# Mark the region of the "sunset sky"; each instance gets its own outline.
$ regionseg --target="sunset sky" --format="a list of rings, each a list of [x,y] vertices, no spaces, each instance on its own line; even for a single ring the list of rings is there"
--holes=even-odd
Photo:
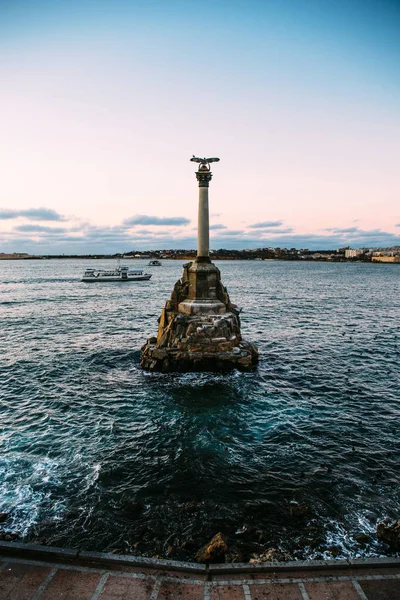
[[[198,189],[190,156],[220,156],[210,187],[211,248],[250,248],[272,246],[307,248],[368,247],[400,245],[400,4],[398,0],[140,0],[0,0],[0,252],[63,253],[117,252],[155,248],[195,248]]]

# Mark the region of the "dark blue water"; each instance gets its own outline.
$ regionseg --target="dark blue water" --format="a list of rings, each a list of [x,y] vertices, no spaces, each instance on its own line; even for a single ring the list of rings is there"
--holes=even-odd
[[[199,546],[220,530],[239,545],[244,557],[274,545],[297,557],[377,555],[387,551],[375,541],[375,522],[385,517],[400,517],[400,319],[400,267],[395,265],[264,262],[225,262],[218,264],[233,301],[243,308],[242,320],[243,336],[259,345],[261,361],[255,373],[166,375],[143,373],[139,366],[140,346],[157,331],[157,318],[182,269],[179,262],[165,261],[149,282],[91,285],[78,281],[87,263],[80,260],[0,261],[0,444],[0,512],[11,513],[0,529],[28,541],[165,556],[169,545],[176,547],[175,556],[190,559]],[[309,512],[303,519],[290,516],[289,508],[292,501],[308,504]],[[352,537],[363,532],[370,537],[363,547]],[[91,266],[107,266],[107,261],[92,261]],[[178,550],[185,540],[188,548]]]

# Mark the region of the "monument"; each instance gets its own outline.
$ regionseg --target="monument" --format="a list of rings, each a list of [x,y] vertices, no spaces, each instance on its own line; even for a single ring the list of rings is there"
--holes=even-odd
[[[211,262],[209,255],[209,200],[208,196],[209,184],[212,178],[210,163],[219,162],[219,158],[198,158],[194,156],[190,160],[198,164],[198,169],[195,173],[199,186],[198,225],[198,244],[196,261],[184,264],[182,278],[176,282],[170,298],[166,303],[159,319],[158,333],[157,337],[150,338],[142,348],[141,365],[145,370],[167,372],[176,371],[229,370],[235,368],[248,371],[258,363],[258,351],[254,345],[244,340],[241,335],[239,311],[235,305],[231,303],[227,290],[222,284],[220,272],[216,265]]]

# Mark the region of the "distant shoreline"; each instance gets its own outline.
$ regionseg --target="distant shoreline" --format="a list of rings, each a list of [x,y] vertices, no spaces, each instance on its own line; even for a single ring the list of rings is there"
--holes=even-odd
[[[334,257],[328,256],[327,257],[321,256],[315,257],[310,252],[310,256],[302,256],[301,258],[296,256],[280,256],[264,258],[253,256],[229,255],[225,256],[216,255],[212,255],[212,260],[223,261],[233,260],[234,261],[257,261],[261,262],[274,261],[299,262],[359,263],[400,264],[400,256],[388,257],[379,257],[347,258],[343,256]],[[146,256],[146,258],[116,255],[45,255],[41,256],[31,255],[26,256],[0,256],[0,261],[64,260],[63,259],[69,260],[71,259],[84,260],[134,260],[141,261],[158,259],[162,260],[181,261],[193,261],[197,257],[193,255],[180,255],[164,257],[157,255]]]

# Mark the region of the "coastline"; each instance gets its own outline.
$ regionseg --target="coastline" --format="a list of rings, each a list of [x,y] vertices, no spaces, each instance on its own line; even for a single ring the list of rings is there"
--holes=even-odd
[[[213,260],[220,261],[245,261],[272,262],[276,261],[287,262],[309,262],[314,263],[318,262],[331,263],[342,263],[359,264],[363,263],[370,264],[400,264],[400,259],[391,261],[387,260],[381,260],[346,258],[339,258],[335,259],[319,257],[315,258],[311,256],[299,258],[291,257],[257,258],[259,257],[225,256],[213,255]],[[49,255],[39,256],[34,255],[22,257],[4,257],[0,256],[0,261],[30,261],[53,260],[111,260],[131,260],[142,261],[149,260],[149,257],[143,258],[136,258],[117,255],[77,255],[57,256]],[[150,259],[156,258],[165,261],[190,261],[194,259],[194,255],[191,254],[187,255],[181,255],[174,257],[163,258],[157,255],[151,256]]]

